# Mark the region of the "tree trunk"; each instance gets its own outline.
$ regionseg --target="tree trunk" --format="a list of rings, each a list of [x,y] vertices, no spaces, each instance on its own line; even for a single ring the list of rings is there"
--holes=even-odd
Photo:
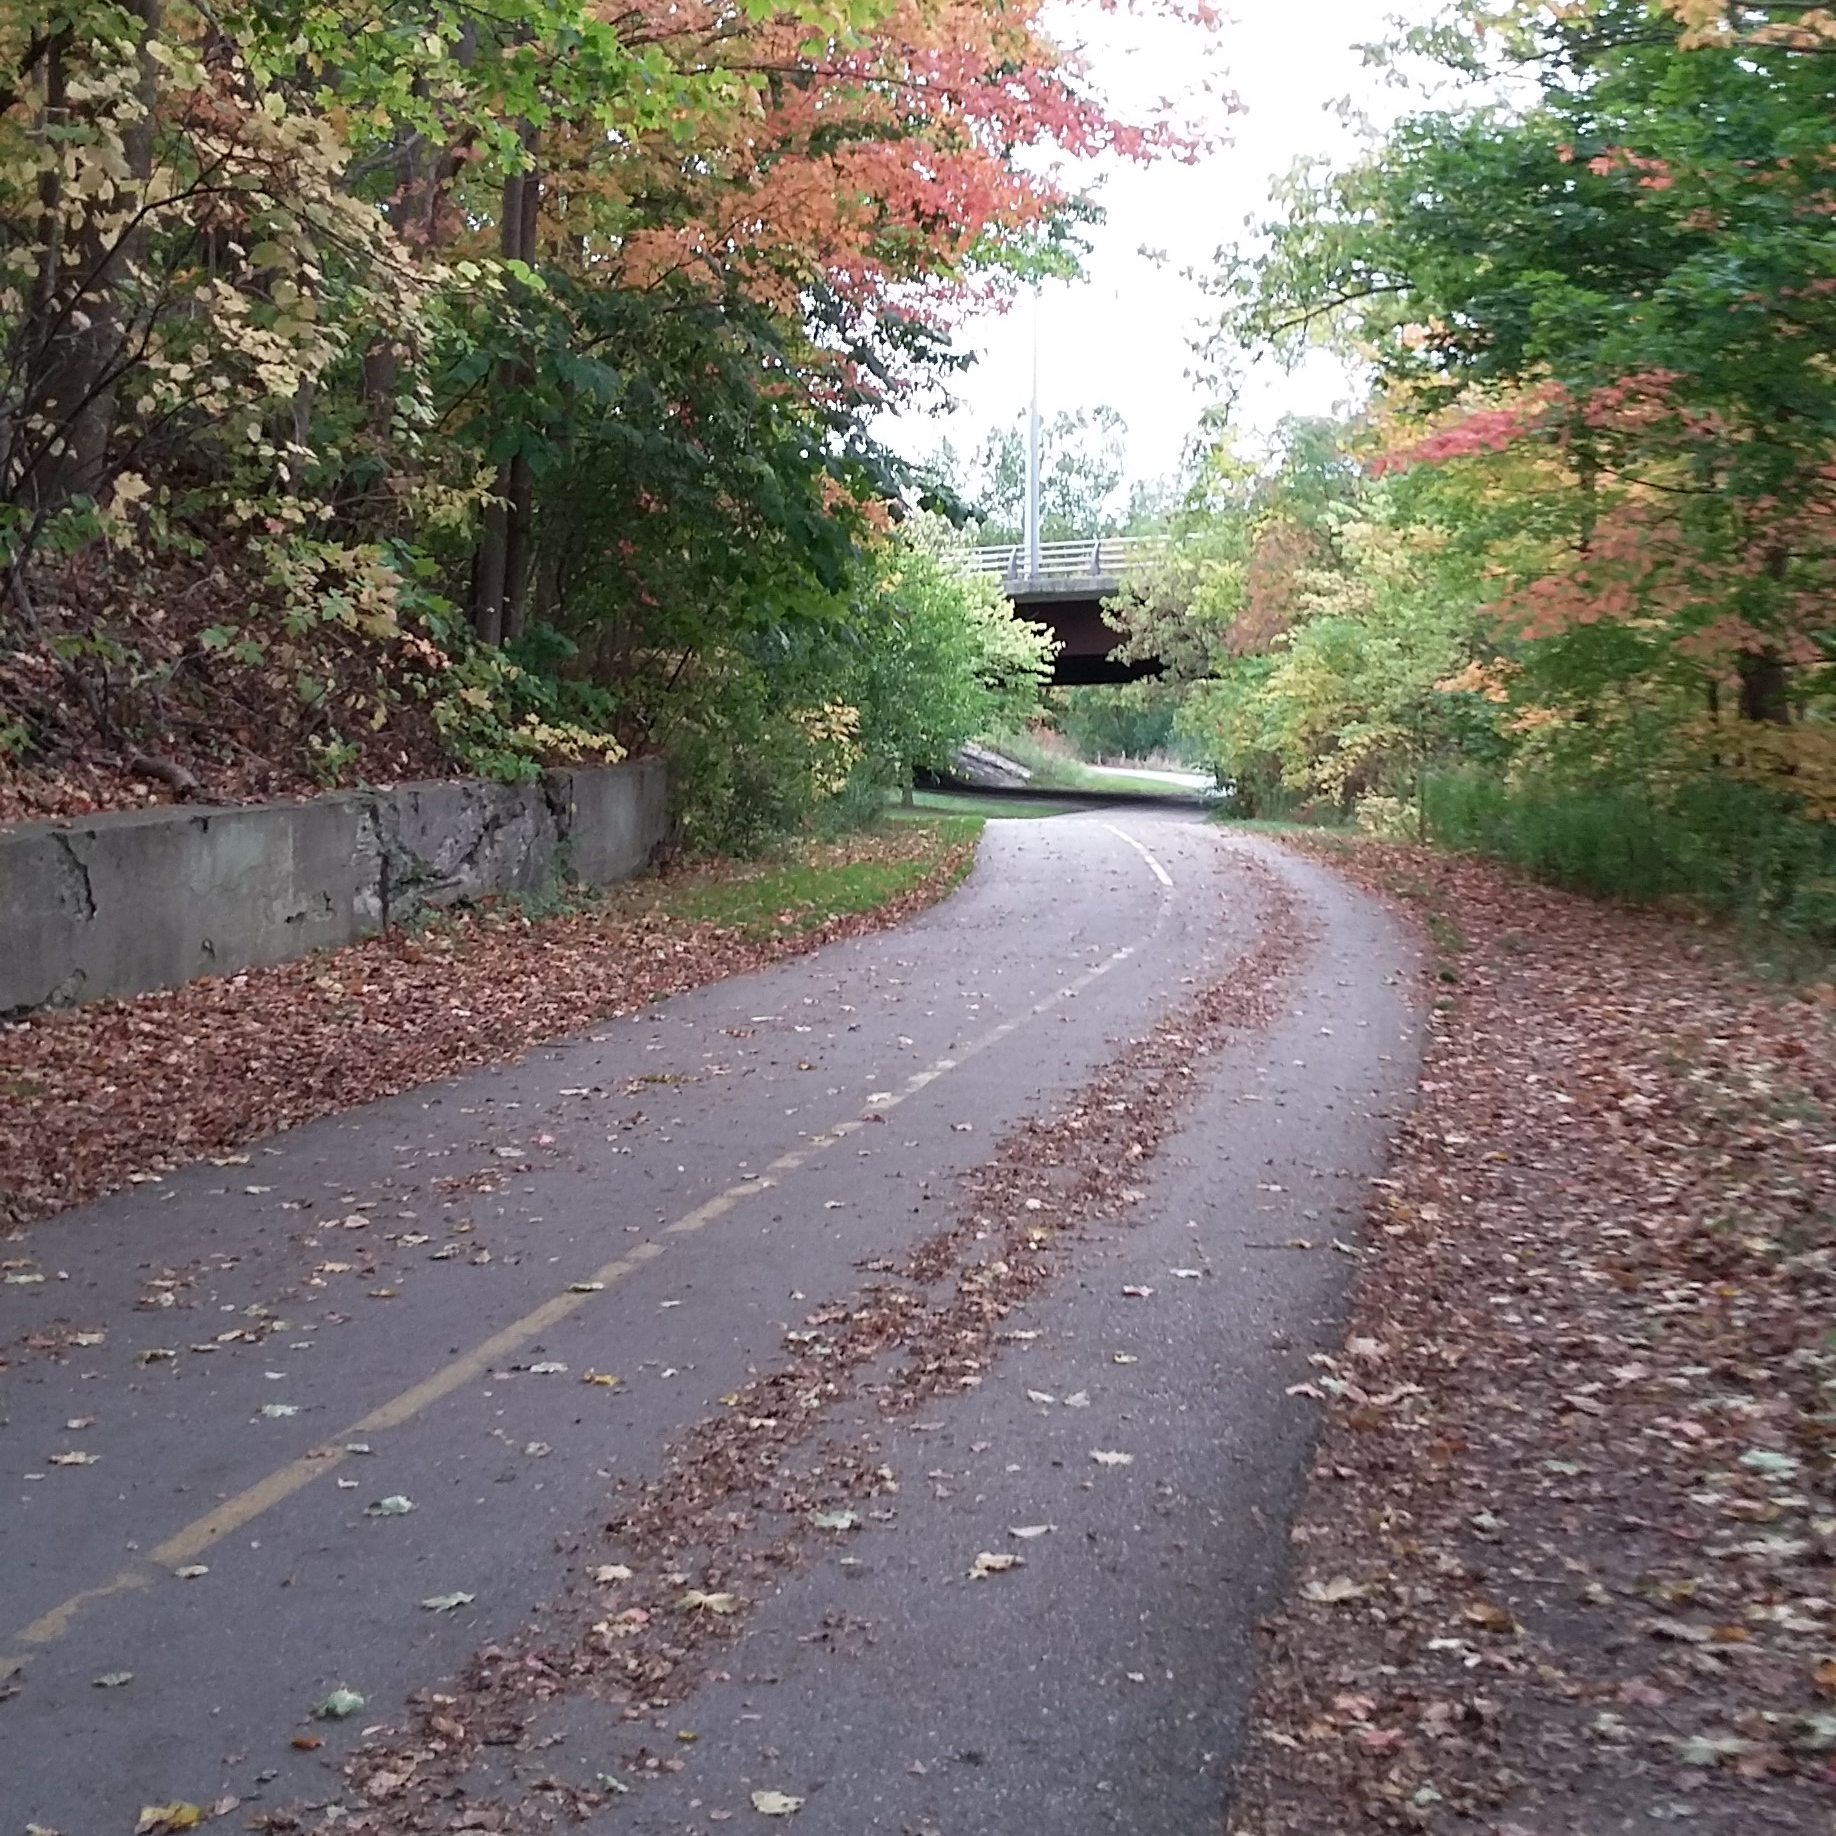
[[[1742,651],[1736,658],[1740,692],[1739,701],[1741,719],[1748,721],[1779,725],[1790,724],[1787,671],[1783,660],[1772,650]]]
[[[507,499],[503,603],[504,641],[513,641],[522,635],[526,625],[531,581],[533,478],[528,457],[518,453],[506,467],[505,492]]]
[[[53,213],[43,261],[53,271],[48,293],[40,276],[47,309],[61,324],[46,347],[39,385],[34,391],[37,416],[53,425],[52,449],[38,454],[30,466],[26,497],[40,509],[55,510],[74,497],[98,495],[106,483],[107,454],[114,423],[119,372],[130,329],[120,287],[144,251],[146,229],[135,223],[110,239],[100,212],[93,209],[65,259],[59,247],[60,233]],[[139,117],[122,130],[122,156],[130,179],[143,191],[152,176],[159,69],[152,51],[162,20],[162,0],[126,0],[125,10],[139,22]],[[58,55],[47,75],[47,107],[64,105],[64,54]]]
[[[521,452],[499,468],[492,492],[497,501],[485,513],[475,576],[473,622],[480,639],[498,644],[521,635],[526,621],[530,585],[533,478],[528,459]],[[533,163],[539,137],[532,125],[522,125],[521,140],[531,159],[531,170],[505,177],[500,208],[500,250],[504,259],[534,264],[541,181]],[[531,375],[526,363],[513,362],[500,365],[495,384],[501,397],[527,385]]]

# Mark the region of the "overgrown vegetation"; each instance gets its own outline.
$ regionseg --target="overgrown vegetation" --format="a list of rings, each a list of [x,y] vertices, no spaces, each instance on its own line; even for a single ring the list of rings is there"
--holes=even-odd
[[[1377,386],[1367,411],[1345,425],[1291,424],[1277,463],[1256,469],[1214,449],[1181,517],[1183,541],[1128,611],[1134,652],[1166,659],[1186,688],[1177,728],[1231,786],[1244,814],[1323,804],[1384,835],[1417,833],[1495,852],[1567,884],[1640,900],[1678,894],[1836,944],[1836,585],[1835,166],[1827,135],[1836,79],[1828,19],[1805,7],[1592,0],[1566,7],[1466,5],[1395,50],[1485,98],[1414,114],[1353,168],[1297,172],[1260,241],[1223,261],[1218,353],[1273,349],[1292,358],[1322,340],[1369,363]]]
[[[1152,155],[1184,143],[1168,122],[1118,120],[1026,3],[803,0],[607,9],[588,0],[195,6],[187,0],[19,0],[0,21],[0,819],[165,794],[237,796],[465,768],[514,779],[549,765],[667,747],[679,759],[691,836],[746,847],[845,792],[863,802],[1037,682],[1041,650],[935,562],[933,535],[890,527],[910,494],[867,428],[874,411],[950,369],[950,316],[1074,255],[1072,228],[1085,208],[1048,177],[1040,153]]]
[[[890,904],[944,870],[953,881],[969,870],[973,844],[984,826],[978,813],[931,813],[926,819],[893,829],[877,847],[858,834],[843,844],[805,843],[744,867],[706,864],[699,873],[664,891],[657,908],[687,922],[714,924],[752,940],[809,933],[839,918],[869,912]]]

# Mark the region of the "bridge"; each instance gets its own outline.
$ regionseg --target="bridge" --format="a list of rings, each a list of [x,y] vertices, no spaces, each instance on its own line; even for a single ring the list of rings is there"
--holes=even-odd
[[[1060,645],[1052,678],[1055,686],[1123,683],[1159,674],[1158,662],[1123,662],[1110,656],[1121,636],[1102,619],[1102,602],[1118,594],[1130,576],[1145,573],[1166,550],[1163,537],[1111,537],[1037,544],[1031,555],[1027,543],[992,545],[960,551],[965,571],[997,577],[1016,614],[1049,626]]]

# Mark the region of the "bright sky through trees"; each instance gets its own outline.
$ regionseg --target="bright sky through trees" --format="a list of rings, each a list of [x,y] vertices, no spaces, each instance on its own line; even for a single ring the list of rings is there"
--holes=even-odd
[[[1060,8],[1049,23],[1062,40],[1085,45],[1105,91],[1126,113],[1168,95],[1211,124],[1223,144],[1191,166],[1094,161],[1085,176],[1108,215],[1092,232],[1086,281],[1048,287],[1041,307],[1041,395],[1045,414],[1111,403],[1127,420],[1130,474],[1143,478],[1172,470],[1205,402],[1195,389],[1190,342],[1208,307],[1193,274],[1207,271],[1218,246],[1240,235],[1245,217],[1262,217],[1271,180],[1303,156],[1322,155],[1342,164],[1358,143],[1359,117],[1384,127],[1405,104],[1405,93],[1365,66],[1356,45],[1393,36],[1398,15],[1414,24],[1439,10],[1427,0],[1400,0],[1392,7],[1365,0],[1319,0],[1303,12],[1261,0],[1238,0],[1207,57],[1205,34],[1192,27],[1081,3]],[[1005,314],[977,317],[963,326],[961,343],[979,354],[975,367],[956,384],[957,411],[946,415],[909,410],[894,423],[900,448],[920,455],[947,437],[960,452],[973,449],[988,428],[1023,411],[1029,384],[1033,312],[1024,301]],[[1287,413],[1326,413],[1355,393],[1340,365],[1320,356],[1292,376],[1267,363],[1254,371],[1238,416],[1245,428],[1264,433]],[[1208,74],[1242,105],[1234,115],[1199,88]]]

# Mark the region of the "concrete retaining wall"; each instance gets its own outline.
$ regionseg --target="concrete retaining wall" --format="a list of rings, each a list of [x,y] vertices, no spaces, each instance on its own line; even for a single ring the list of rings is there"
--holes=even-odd
[[[667,835],[667,782],[662,761],[644,760],[610,767],[553,772],[542,783],[512,786],[473,780],[427,783],[252,806],[174,806],[0,829],[0,1013],[128,994],[296,957],[362,937],[426,911],[494,893],[532,890],[563,877],[595,886],[630,877],[647,867]]]

